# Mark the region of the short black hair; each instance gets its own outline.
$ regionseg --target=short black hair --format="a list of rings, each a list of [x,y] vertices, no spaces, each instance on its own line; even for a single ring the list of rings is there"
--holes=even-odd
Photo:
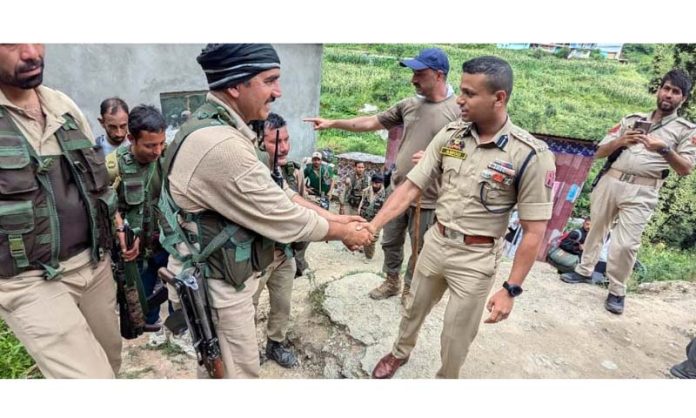
[[[664,75],[662,79],[660,85],[660,89],[668,81],[673,85],[680,89],[684,98],[687,98],[690,94],[691,89],[693,84],[691,79],[687,73],[680,69],[672,69]]]
[[[364,165],[366,164],[362,161],[356,160],[354,162],[354,166],[358,166],[357,165],[362,163]]]
[[[101,102],[100,107],[100,113],[103,117],[107,112],[111,115],[116,114],[119,110],[123,110],[127,115],[129,112],[129,108],[125,101],[118,97],[113,97],[105,99]]]
[[[158,133],[163,132],[166,128],[166,123],[163,115],[158,109],[150,105],[139,105],[134,107],[129,114],[128,127],[130,134],[137,140],[143,131],[154,133]]]
[[[268,114],[267,118],[264,123],[264,129],[270,130],[279,129],[286,126],[286,122],[283,117],[275,113],[272,112]]]
[[[482,56],[467,61],[463,63],[462,68],[463,73],[472,74],[485,74],[487,77],[487,83],[491,92],[502,90],[506,92],[508,101],[511,95],[513,87],[513,72],[511,66],[503,59],[493,56]]]

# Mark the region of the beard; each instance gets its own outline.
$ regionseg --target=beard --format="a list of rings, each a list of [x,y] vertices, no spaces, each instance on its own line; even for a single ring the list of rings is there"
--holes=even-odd
[[[39,59],[27,62],[16,68],[14,74],[0,73],[0,81],[4,84],[27,90],[32,89],[42,84],[43,78],[44,63],[43,59]],[[27,77],[22,77],[22,74],[36,69],[38,67],[40,68],[40,72],[35,75]]]
[[[675,111],[677,107],[669,101],[666,101],[658,100],[657,107],[663,112],[668,112],[670,113]]]

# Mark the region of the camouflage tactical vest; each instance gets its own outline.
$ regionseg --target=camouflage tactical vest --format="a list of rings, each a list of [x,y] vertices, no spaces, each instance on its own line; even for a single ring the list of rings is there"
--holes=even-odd
[[[297,180],[295,174],[295,170],[300,170],[300,165],[293,161],[288,161],[286,165],[281,167],[281,172],[285,180],[290,188],[295,192],[299,192],[299,185],[297,184]]]
[[[59,263],[85,248],[77,246],[72,252],[68,248],[73,243],[90,245],[92,260],[97,261],[112,244],[112,221],[116,208],[116,196],[109,186],[103,156],[79,129],[71,114],[63,114],[64,123],[55,134],[62,151],[61,156],[39,156],[3,107],[0,107],[0,278],[8,278],[28,270],[44,270],[46,279],[60,278]],[[77,218],[83,219],[88,225],[62,225],[65,219],[59,215],[59,208],[84,208],[85,212],[76,214]],[[65,193],[61,196],[56,195],[56,190],[67,190],[76,189],[78,193]],[[74,201],[57,201],[71,195]]]
[[[372,200],[366,205],[364,203],[361,209],[360,216],[369,221],[373,219],[384,204],[386,197],[386,192],[383,186],[378,193],[374,193]]]
[[[351,180],[350,189],[348,192],[347,203],[351,206],[355,208],[359,206],[362,196],[363,190],[369,186],[369,182],[366,174],[364,172],[362,177],[358,180],[355,173],[351,175],[350,180]]]
[[[125,217],[134,233],[141,238],[141,252],[144,258],[148,258],[153,248],[152,237],[157,231],[157,225],[153,210],[158,201],[161,187],[161,168],[158,160],[145,165],[139,163],[132,154],[129,147],[120,147],[115,151],[118,167],[118,175],[120,179],[117,189],[119,210]]]
[[[169,190],[168,173],[183,142],[195,131],[208,127],[227,125],[236,128],[236,124],[227,111],[221,106],[207,100],[181,128],[162,158],[162,185],[160,198],[157,206],[160,226],[160,242],[168,252],[183,263],[185,269],[194,266],[200,268],[205,278],[225,280],[238,290],[244,289],[244,282],[255,272],[259,272],[271,264],[274,257],[274,241],[260,235],[235,223],[216,212],[208,210],[198,213],[186,213],[174,202]],[[180,220],[187,222],[195,222],[198,230],[197,235],[181,227]],[[177,250],[178,243],[184,243],[192,253],[186,257]]]

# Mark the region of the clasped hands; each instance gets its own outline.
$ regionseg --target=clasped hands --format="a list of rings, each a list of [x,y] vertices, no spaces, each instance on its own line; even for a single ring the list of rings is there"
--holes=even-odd
[[[665,142],[651,135],[646,134],[639,130],[629,130],[622,138],[625,146],[629,146],[640,143],[644,145],[647,150],[655,152],[667,146]]]
[[[374,240],[374,235],[376,228],[370,223],[360,216],[348,215],[336,215],[332,220],[346,225],[345,232],[342,242],[350,251],[355,251],[367,245],[371,244]]]

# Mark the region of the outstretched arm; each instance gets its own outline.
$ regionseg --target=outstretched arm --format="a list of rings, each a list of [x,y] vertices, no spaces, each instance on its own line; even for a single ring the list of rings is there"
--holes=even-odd
[[[304,122],[312,123],[315,130],[332,129],[339,129],[354,132],[366,132],[384,129],[384,127],[378,120],[377,116],[363,116],[349,119],[335,119],[313,118],[303,118]]]

